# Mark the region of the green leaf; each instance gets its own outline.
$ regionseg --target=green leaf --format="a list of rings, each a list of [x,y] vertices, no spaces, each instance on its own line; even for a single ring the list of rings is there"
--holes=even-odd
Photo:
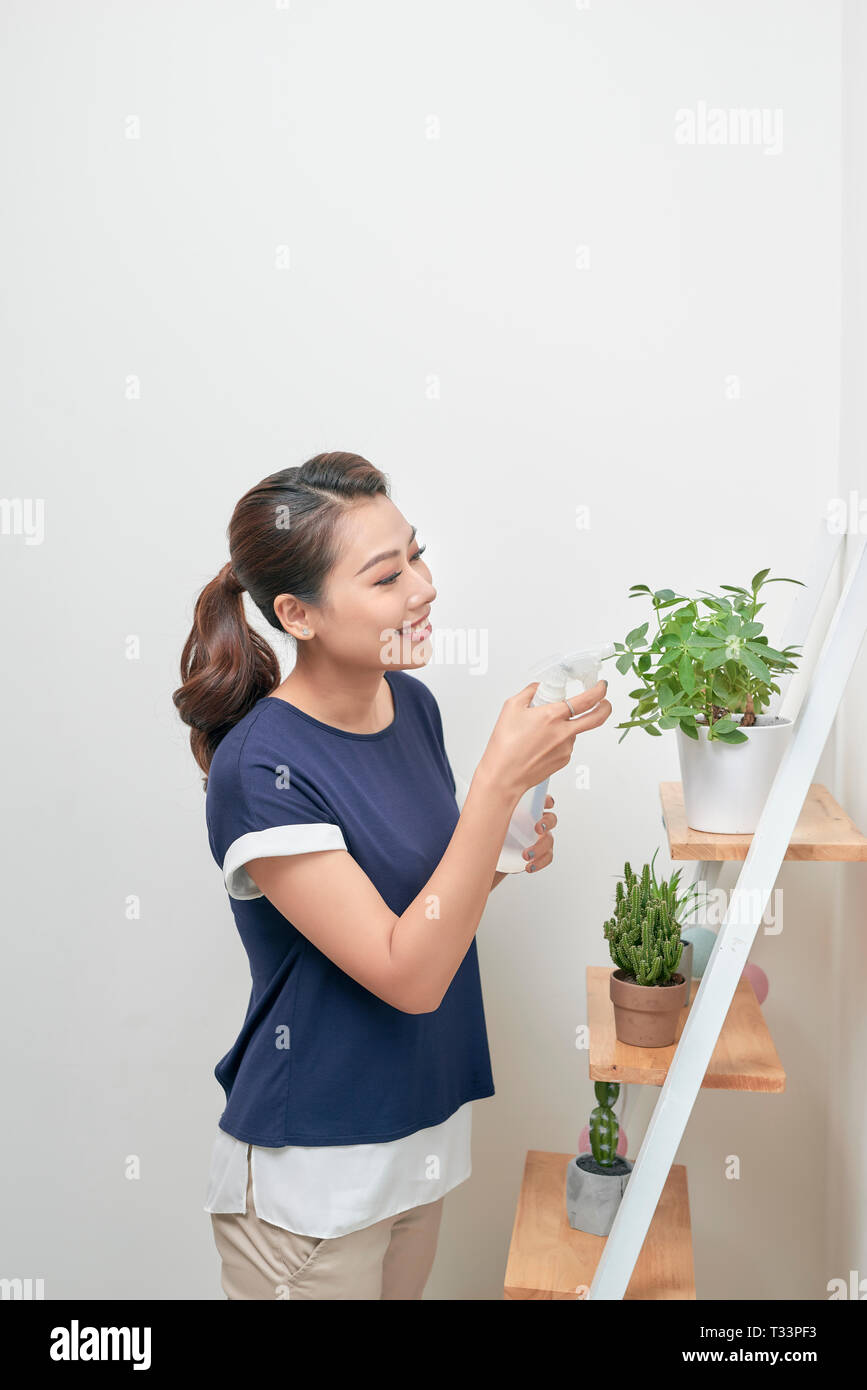
[[[644,640],[649,626],[649,622],[645,622],[644,624],[628,633],[625,640],[628,647],[632,647],[635,644]]]
[[[697,612],[694,604],[690,602],[671,615],[671,621],[680,626],[685,622],[690,630],[697,617]]]
[[[771,680],[771,673],[767,667],[749,647],[745,646],[742,650],[741,657],[743,663],[751,673],[759,679],[767,683]]]
[[[670,589],[663,589],[654,592],[654,597],[660,600],[670,600],[681,601],[676,598],[674,591]]]
[[[648,670],[651,664],[651,656],[649,652],[644,652],[639,656],[637,664],[639,672],[644,673]]]
[[[770,572],[770,567],[759,571],[753,578],[751,582],[751,586],[754,592],[760,587],[767,576]]]
[[[629,651],[619,656],[615,664],[617,669],[621,674],[625,674],[630,668],[632,664],[632,655]]]
[[[680,727],[683,733],[697,741],[699,737],[694,720],[688,720],[685,718],[681,718],[680,723]]]
[[[751,641],[746,643],[749,649],[761,657],[769,657],[775,660],[785,661],[787,658],[780,652],[763,642],[757,641]]]
[[[651,591],[647,585],[641,584],[635,584],[630,587],[630,593],[651,593]]]
[[[718,735],[721,741],[728,743],[741,743],[749,741],[747,736],[738,729],[733,730],[735,731]]]
[[[713,727],[715,736],[719,737],[729,732],[737,727],[734,720],[727,716],[725,716],[713,723]]]
[[[654,736],[662,736],[661,731],[652,724],[646,724],[642,726],[646,732]]]
[[[704,657],[702,662],[704,670],[711,670],[721,666],[728,660],[725,646],[717,650],[709,653]]]
[[[695,688],[695,678],[691,660],[685,652],[681,657],[678,666],[678,674],[683,688],[687,694],[692,694]]]

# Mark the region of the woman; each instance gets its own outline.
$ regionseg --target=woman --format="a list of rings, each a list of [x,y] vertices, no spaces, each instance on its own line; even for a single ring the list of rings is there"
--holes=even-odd
[[[603,723],[611,711],[602,683],[571,701],[530,708],[535,683],[506,701],[459,812],[436,698],[408,669],[426,659],[435,589],[415,532],[390,499],[386,476],[358,455],[330,452],[266,478],[237,502],[228,531],[231,561],[200,594],[181,662],[182,685],[173,696],[204,778],[209,846],[222,872],[253,980],[247,1013],[237,1040],[214,1070],[227,1098],[214,1146],[207,1201],[228,1299],[420,1299],[433,1262],[444,1194],[470,1175],[470,1102],[494,1094],[474,939],[512,814],[524,791],[568,764],[576,734]],[[271,626],[296,640],[296,664],[282,684],[276,654],[247,624],[242,596],[245,589]],[[527,871],[551,863],[554,814],[546,810]]]

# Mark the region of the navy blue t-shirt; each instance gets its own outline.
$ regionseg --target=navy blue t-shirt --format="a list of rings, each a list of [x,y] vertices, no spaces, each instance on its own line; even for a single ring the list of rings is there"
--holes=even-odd
[[[445,749],[441,717],[435,696],[417,677],[403,670],[384,672],[393,696],[395,718],[384,730],[363,735],[333,728],[275,696],[262,697],[218,744],[207,778],[206,817],[211,851],[224,876],[235,921],[249,961],[253,987],[238,1040],[214,1068],[227,1100],[219,1128],[243,1141],[267,1147],[388,1142],[444,1121],[465,1102],[494,1095],[475,936],[436,1011],[411,1015],[388,1004],[345,973],[290,923],[256,887],[243,865],[258,857],[339,848],[350,852],[394,913],[400,916],[428,882],[446,850],[459,817],[454,778]]]

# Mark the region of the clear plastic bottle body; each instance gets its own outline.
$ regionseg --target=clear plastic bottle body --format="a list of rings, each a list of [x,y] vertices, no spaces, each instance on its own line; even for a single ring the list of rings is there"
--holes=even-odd
[[[608,643],[580,651],[548,658],[535,668],[539,683],[531,706],[563,700],[567,697],[567,688],[571,683],[580,682],[582,692],[598,682],[602,658],[614,654],[613,644]],[[522,854],[540,838],[535,826],[543,817],[549,779],[545,781],[527,790],[520,799],[513,813],[498,866],[506,872],[518,872],[526,869],[528,862]]]

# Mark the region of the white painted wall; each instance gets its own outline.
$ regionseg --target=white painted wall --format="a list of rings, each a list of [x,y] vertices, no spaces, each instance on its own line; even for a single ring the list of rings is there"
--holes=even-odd
[[[713,589],[763,568],[798,576],[818,514],[844,481],[863,488],[863,294],[845,322],[843,470],[839,466],[841,274],[841,14],[838,2],[732,0],[725,6],[674,0],[401,3],[149,4],[10,0],[0,110],[6,131],[5,184],[13,210],[0,264],[10,325],[2,366],[7,496],[45,499],[44,539],[0,538],[7,616],[5,842],[9,852],[2,1013],[6,1049],[18,1062],[5,1084],[7,1201],[2,1212],[3,1276],[45,1277],[47,1297],[220,1298],[219,1270],[203,1196],[221,1094],[212,1069],[237,1034],[248,996],[247,964],[206,838],[200,779],[170,700],[196,592],[226,560],[225,528],[236,499],[258,478],[326,448],[358,450],[391,475],[395,500],[429,545],[439,627],[486,637],[486,669],[434,660],[424,677],[438,695],[455,769],[470,774],[504,701],[549,651],[622,636],[641,619],[630,583]],[[495,890],[478,935],[497,1096],[475,1107],[473,1177],[448,1197],[428,1298],[499,1299],[526,1149],[574,1151],[594,1099],[575,1029],[585,1021],[584,967],[609,961],[601,930],[625,858],[639,865],[661,840],[657,782],[678,776],[674,738],[619,737],[615,723],[577,741],[574,764],[551,782],[559,818],[555,865]],[[678,1158],[688,1164],[699,1296],[703,1298],[823,1297],[828,1272],[864,1257],[863,1100],[855,1085],[861,1016],[863,872],[850,872],[835,910],[835,867],[785,866],[785,931],[758,939],[753,955],[772,981],[765,1011],[790,1080],[782,1097],[702,1093]],[[783,113],[766,145],[679,144],[677,112],[705,105]],[[855,692],[843,735],[818,770],[867,822]],[[853,278],[864,204],[846,212],[843,268]],[[654,1093],[633,1098],[625,1126],[635,1155]],[[773,641],[791,599],[779,584],[765,609]],[[629,682],[611,674],[616,719],[627,717]],[[743,1160],[738,1183],[723,1176],[729,1153]],[[141,1156],[141,1180],[124,1178],[128,1154]],[[124,915],[129,894],[141,896],[141,920]],[[827,1084],[843,1075],[843,1109]],[[841,1132],[843,1160],[824,1138]]]
[[[867,978],[867,866],[846,864],[839,870],[839,895],[831,921],[831,982],[834,1026],[828,1046],[827,1091],[830,1102],[824,1159],[827,1178],[825,1268],[827,1279],[843,1279],[851,1288],[860,1284],[862,1299],[867,1293],[867,1145],[867,1101],[864,1080],[867,1034],[864,985]],[[840,416],[840,496],[849,499],[851,493],[859,510],[859,531],[846,538],[850,564],[867,530],[867,400],[865,396],[865,364],[867,360],[867,276],[863,251],[867,242],[867,95],[862,77],[867,59],[867,14],[857,0],[843,0],[843,100],[842,349]],[[834,771],[844,804],[861,829],[867,828],[867,762],[863,734],[863,713],[867,704],[867,654],[863,646],[841,710]]]

